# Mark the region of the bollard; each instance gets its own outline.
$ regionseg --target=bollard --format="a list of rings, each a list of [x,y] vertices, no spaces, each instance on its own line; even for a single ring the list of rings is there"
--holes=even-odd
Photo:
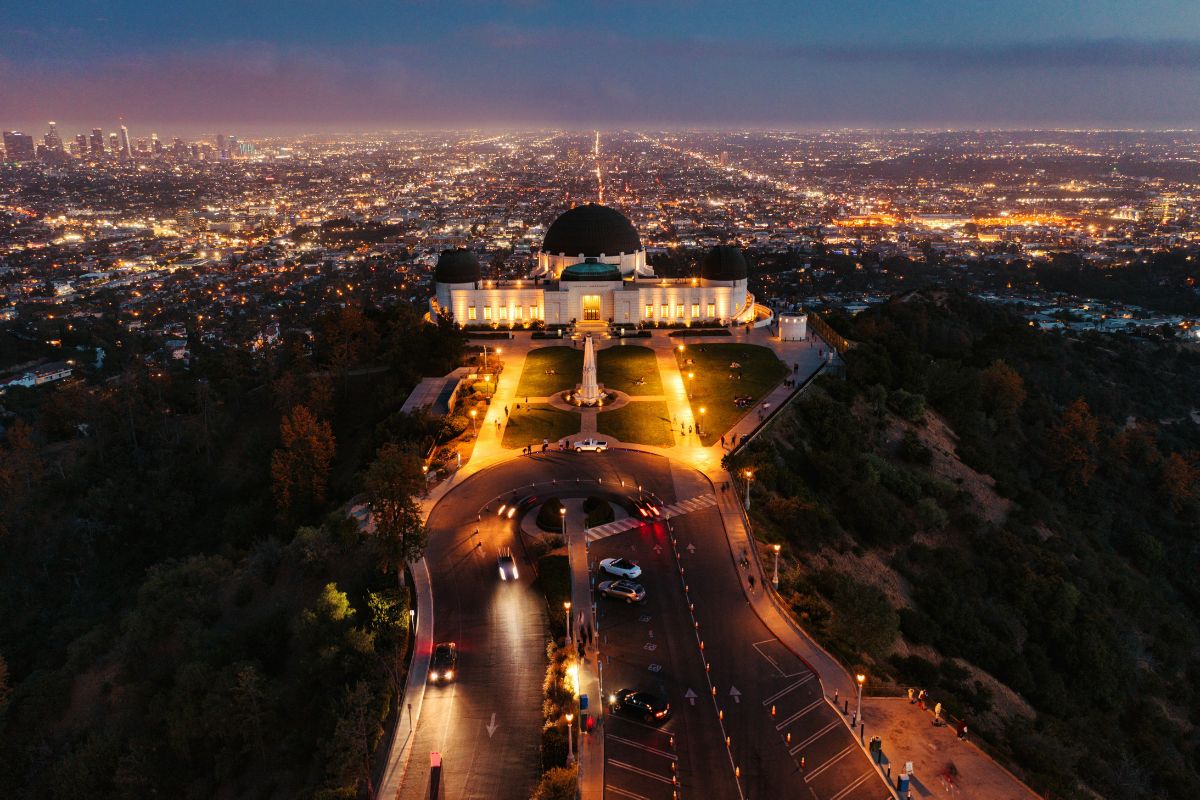
[[[776,717],[776,706],[772,703],[771,710],[771,716],[772,718]]]
[[[791,739],[791,735],[790,730],[786,735],[786,744],[790,745]]]
[[[801,753],[799,765],[801,770],[805,770],[805,756]]]
[[[712,695],[714,697],[715,697],[717,692],[715,685],[711,687]],[[709,666],[706,661],[706,670],[707,672]]]
[[[865,722],[860,724],[860,744],[865,743]]]
[[[727,735],[725,738],[725,741],[727,748],[731,747],[731,737]]]
[[[833,699],[833,704],[836,706],[839,701],[839,689],[835,688]]]
[[[844,701],[844,709],[843,713],[848,715],[848,699]]]
[[[723,713],[723,709],[719,709],[718,716],[719,716],[719,720],[723,722],[723,718],[724,714]]]
[[[740,766],[735,766],[735,778],[741,779],[740,778]]]

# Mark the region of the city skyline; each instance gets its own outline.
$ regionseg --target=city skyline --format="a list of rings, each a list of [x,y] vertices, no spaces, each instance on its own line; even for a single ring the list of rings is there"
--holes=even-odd
[[[75,1],[55,7],[57,17],[34,5],[0,11],[0,75],[7,87],[0,111],[4,128],[26,129],[56,118],[66,130],[120,117],[132,128],[157,128],[188,136],[232,125],[256,135],[398,129],[590,127],[949,128],[1186,128],[1200,123],[1200,41],[1179,32],[1200,29],[1200,7],[1166,0],[1133,8],[1120,3],[1041,5],[1027,2],[962,10],[939,0],[930,0],[894,10],[860,2],[829,10],[779,3],[758,4],[751,13],[706,2],[648,4],[521,2],[390,6],[360,1],[353,12],[309,6],[208,4],[201,9],[171,2],[148,8],[122,2],[105,5],[104,14]]]

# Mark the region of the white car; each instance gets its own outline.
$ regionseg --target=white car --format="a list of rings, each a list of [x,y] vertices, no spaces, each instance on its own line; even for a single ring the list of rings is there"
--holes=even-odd
[[[635,579],[641,576],[642,572],[640,566],[636,563],[623,558],[607,558],[600,561],[600,569],[607,574],[622,578]]]
[[[586,451],[593,452],[602,452],[608,450],[608,445],[607,441],[591,438],[587,438],[574,442],[573,447],[576,452],[582,452]]]

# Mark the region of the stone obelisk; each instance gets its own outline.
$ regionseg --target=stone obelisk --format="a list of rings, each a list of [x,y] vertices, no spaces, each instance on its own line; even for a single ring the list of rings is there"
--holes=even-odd
[[[595,352],[591,335],[587,335],[585,339],[583,361],[582,381],[576,393],[576,399],[583,405],[589,406],[598,404],[602,399],[601,390],[597,382]]]

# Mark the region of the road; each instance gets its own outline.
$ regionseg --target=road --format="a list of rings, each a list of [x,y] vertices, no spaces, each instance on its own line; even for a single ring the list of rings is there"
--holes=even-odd
[[[599,454],[558,452],[517,458],[476,473],[446,495],[430,514],[431,541],[426,555],[432,580],[435,641],[456,641],[460,651],[458,678],[452,685],[428,685],[400,798],[427,798],[429,752],[442,753],[444,797],[526,799],[537,781],[540,758],[541,686],[545,665],[546,608],[516,533],[516,522],[495,516],[498,504],[514,495],[577,497],[601,493],[616,501],[643,491],[657,495],[675,515],[670,521],[616,532],[590,542],[590,565],[613,554],[639,560],[648,597],[642,606],[598,599],[598,638],[606,694],[627,686],[658,692],[670,701],[673,715],[659,727],[607,713],[594,735],[604,736],[604,796],[624,799],[803,797],[825,800],[877,800],[890,794],[838,714],[823,699],[817,678],[775,639],[746,602],[708,481],[697,473],[651,454],[620,451]],[[519,582],[500,582],[495,561],[500,546],[513,546],[520,572]]]

